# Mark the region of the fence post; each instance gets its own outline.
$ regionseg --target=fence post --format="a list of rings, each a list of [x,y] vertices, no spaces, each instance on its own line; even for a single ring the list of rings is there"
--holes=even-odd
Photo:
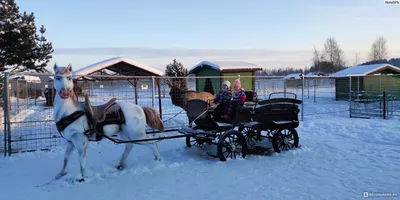
[[[17,103],[17,110],[16,110],[18,114],[20,110],[20,106],[19,101],[20,101],[19,94],[20,86],[19,81],[20,80],[16,79],[16,89]]]
[[[304,121],[304,91],[305,77],[303,73],[302,76],[302,100],[303,102],[301,106],[302,107],[301,116],[302,121]]]
[[[4,72],[3,83],[3,97],[4,102],[3,107],[4,115],[3,119],[4,127],[4,157],[7,156],[7,151],[8,153],[7,147],[8,143],[7,145],[7,121],[8,107],[8,89],[7,91],[8,86],[7,82],[8,78],[8,72],[6,72],[5,74]]]
[[[155,88],[155,79],[153,75],[152,78],[152,107],[154,107],[154,102]]]
[[[314,92],[314,102],[316,102],[316,81],[315,80],[317,79],[313,78]]]
[[[352,112],[351,108],[352,110],[351,105],[351,75],[349,75],[349,92],[348,90],[349,94],[349,115],[350,119],[352,117],[351,112]]]
[[[386,111],[387,107],[386,102],[386,89],[384,89],[383,92],[383,119],[386,119]]]
[[[7,146],[8,155],[10,156],[11,154],[11,138],[10,119],[10,106],[9,95],[9,73],[6,72],[4,78],[4,120],[5,128],[4,132],[5,138],[5,146]]]
[[[284,78],[284,97],[286,97],[286,80]]]
[[[308,99],[310,96],[310,81],[308,78],[307,80],[308,94]]]
[[[159,107],[159,113],[161,120],[162,118],[162,108],[161,93],[161,83],[160,78],[157,78],[158,95]]]

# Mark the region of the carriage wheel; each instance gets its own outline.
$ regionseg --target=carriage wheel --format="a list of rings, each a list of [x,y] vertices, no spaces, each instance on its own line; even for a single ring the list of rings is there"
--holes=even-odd
[[[290,128],[288,129],[281,129],[276,133],[273,135],[272,142],[273,147],[275,152],[279,153],[282,151],[286,151],[291,149],[295,147],[297,148],[298,147],[299,139],[297,132],[294,128]]]
[[[272,144],[273,140],[273,136],[280,131],[278,130],[280,129],[268,129],[267,132],[266,137],[268,138],[269,142],[271,142]]]
[[[250,127],[241,127],[237,130],[243,134],[244,134],[247,144],[249,148],[253,147],[257,142],[261,140],[261,131],[259,130],[254,129]]]
[[[195,146],[201,146],[202,144],[202,142],[201,142],[197,139],[190,136],[186,136],[186,146],[190,148],[190,147]]]
[[[221,161],[225,161],[229,158],[233,159],[237,157],[238,156],[242,156],[240,157],[245,158],[247,149],[247,146],[245,137],[240,132],[235,130],[231,130],[231,131],[224,133],[220,138],[218,142],[217,150],[218,156],[219,157]]]

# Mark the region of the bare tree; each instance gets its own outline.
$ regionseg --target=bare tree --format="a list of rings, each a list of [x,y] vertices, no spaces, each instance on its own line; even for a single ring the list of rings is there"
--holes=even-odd
[[[359,62],[359,54],[358,51],[355,55],[355,61],[354,66],[357,66]]]
[[[318,64],[325,60],[325,58],[323,52],[319,52],[314,45],[313,58],[313,62],[314,70],[316,70],[320,71],[322,69],[314,69],[318,66],[320,65]]]
[[[386,40],[385,38],[381,36],[382,37],[377,38],[372,45],[371,51],[370,54],[370,61],[379,60],[383,60],[387,58],[387,53]]]
[[[331,37],[328,37],[324,45],[324,53],[326,56],[326,61],[332,63],[332,64],[334,67],[333,71],[338,71],[345,63],[343,56],[343,52],[340,48],[335,38]]]

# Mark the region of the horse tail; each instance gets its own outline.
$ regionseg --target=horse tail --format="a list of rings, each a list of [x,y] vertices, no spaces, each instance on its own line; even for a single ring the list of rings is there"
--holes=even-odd
[[[156,129],[162,132],[164,131],[164,127],[163,123],[160,118],[158,113],[157,110],[151,107],[142,107],[143,110],[145,114],[146,120],[147,125],[150,127],[154,129]]]

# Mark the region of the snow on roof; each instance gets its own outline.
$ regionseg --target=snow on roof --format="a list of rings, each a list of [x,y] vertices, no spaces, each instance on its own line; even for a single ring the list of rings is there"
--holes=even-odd
[[[159,76],[162,76],[163,74],[162,72],[158,70],[142,64],[138,63],[137,62],[127,58],[121,57],[114,57],[116,58],[112,58],[102,61],[98,62],[80,69],[73,71],[74,76],[82,76],[87,75],[92,73],[106,68],[112,65],[122,62],[124,62],[142,69],[151,73],[153,73]]]
[[[320,72],[310,72],[305,75],[306,76],[326,76],[326,73]]]
[[[229,70],[240,69],[259,70],[263,69],[255,64],[241,61],[212,61],[214,62],[208,61],[202,61],[190,69],[189,72],[190,73],[194,71],[199,68],[207,66],[219,71]]]
[[[394,66],[389,64],[373,64],[369,65],[361,65],[350,67],[348,68],[332,74],[329,76],[340,76],[359,75],[368,75],[373,72],[387,67],[395,71],[400,72],[400,68]]]
[[[296,79],[300,79],[300,75],[301,77],[302,73],[291,73],[293,74],[289,74],[284,77],[284,79],[289,79],[293,78]]]
[[[31,83],[41,83],[41,79],[40,78],[36,76],[26,75],[13,75],[8,78],[10,79],[16,79],[25,81]]]

